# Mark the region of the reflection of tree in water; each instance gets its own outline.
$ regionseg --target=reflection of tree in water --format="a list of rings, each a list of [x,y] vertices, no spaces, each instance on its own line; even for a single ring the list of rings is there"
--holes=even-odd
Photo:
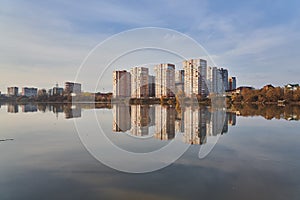
[[[291,105],[285,106],[269,105],[253,104],[236,104],[238,105],[234,105],[229,109],[233,112],[235,112],[242,116],[261,116],[269,120],[274,118],[277,119],[296,120],[300,120],[300,106],[293,106]]]

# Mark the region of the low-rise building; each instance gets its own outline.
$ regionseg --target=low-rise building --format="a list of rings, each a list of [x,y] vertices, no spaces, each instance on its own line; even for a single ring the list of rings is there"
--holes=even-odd
[[[286,86],[285,84],[285,89],[290,91],[294,91],[298,89],[299,88],[299,84],[287,84]]]

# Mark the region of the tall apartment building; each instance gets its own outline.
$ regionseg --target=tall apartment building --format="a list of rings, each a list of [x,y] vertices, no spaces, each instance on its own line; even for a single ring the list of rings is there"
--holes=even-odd
[[[121,70],[123,71],[113,71],[113,97],[116,98],[121,98],[130,97],[131,95],[131,74],[125,70]]]
[[[191,97],[194,95],[200,95],[207,96],[208,94],[208,89],[206,84],[207,74],[207,61],[202,59],[193,59],[189,60],[183,61],[184,76],[184,90],[185,94],[187,97]]]
[[[235,90],[236,88],[236,77],[229,77],[229,86],[228,90]]]
[[[154,71],[155,69],[156,78],[155,98],[168,97],[174,97],[175,95],[175,66],[174,64],[164,63],[165,64],[160,64],[155,66]]]
[[[223,87],[224,87],[224,91],[227,91],[229,87],[228,86],[228,70],[223,68],[221,68],[220,71],[222,79]]]
[[[225,92],[225,87],[223,79],[226,79],[226,76],[223,78],[221,69],[219,69],[216,67],[208,67],[207,74],[207,80],[209,91],[210,93],[215,94],[221,94]],[[224,72],[224,76],[225,74],[227,72]]]
[[[79,83],[69,82],[65,82],[65,92],[68,94],[72,93],[79,94],[81,93],[81,84]]]
[[[155,76],[149,75],[149,83],[148,87],[149,91],[149,97],[155,97]]]
[[[149,97],[149,86],[148,88],[149,82],[149,72],[148,68],[142,67],[135,67],[130,70],[131,74],[131,97],[134,98],[145,98]]]
[[[7,95],[10,96],[18,96],[18,87],[8,87],[7,90]]]
[[[180,93],[184,93],[184,70],[179,70],[175,72],[175,90],[176,94]]]
[[[37,88],[33,88],[23,87],[22,90],[22,96],[33,97],[37,96],[37,93],[38,89]]]

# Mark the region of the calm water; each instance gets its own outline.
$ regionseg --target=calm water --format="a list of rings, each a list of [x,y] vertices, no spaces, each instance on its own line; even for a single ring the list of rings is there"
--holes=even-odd
[[[0,112],[0,199],[151,199],[299,199],[300,193],[300,122],[292,119],[299,119],[299,108],[289,111],[275,112],[278,119],[266,120],[271,112],[264,110],[261,115],[251,116],[249,112],[207,108],[185,108],[180,112],[173,107],[153,106],[140,106],[96,105],[95,109],[93,105],[1,105]],[[95,117],[108,138],[116,145],[125,150],[138,153],[143,153],[156,150],[169,144],[176,136],[181,134],[180,142],[188,146],[188,150],[175,162],[167,167],[150,173],[134,174],[121,172],[110,168],[95,159],[86,149],[80,138],[75,126],[75,122],[87,127],[87,134],[92,133],[91,122]],[[217,143],[211,151],[204,159],[199,159],[198,155],[200,147],[208,146],[210,142],[218,137]],[[248,117],[238,115],[242,114],[246,112]],[[101,151],[101,140],[98,147]]]

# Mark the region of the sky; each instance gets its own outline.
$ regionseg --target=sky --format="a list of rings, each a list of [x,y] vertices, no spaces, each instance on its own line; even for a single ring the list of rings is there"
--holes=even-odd
[[[193,39],[203,47],[217,66],[228,68],[230,76],[237,76],[238,86],[249,85],[258,88],[270,83],[276,86],[280,86],[290,83],[299,83],[300,65],[300,2],[295,0],[285,1],[268,0],[240,1],[203,0],[181,1],[172,0],[118,1],[80,1],[62,0],[42,1],[0,0],[0,91],[5,94],[8,86],[34,86],[40,88],[51,88],[57,83],[61,85],[66,81],[75,80],[79,68],[94,47],[116,34],[133,29],[147,27],[156,27],[170,29],[184,34]],[[91,84],[85,84],[89,79],[89,73],[81,76],[83,83],[83,90],[88,91],[95,90]],[[107,75],[103,87],[103,91],[111,91],[111,77]],[[98,69],[104,68],[103,62],[97,60]],[[137,37],[136,40],[147,40],[147,37]],[[109,56],[110,51],[97,57]]]

